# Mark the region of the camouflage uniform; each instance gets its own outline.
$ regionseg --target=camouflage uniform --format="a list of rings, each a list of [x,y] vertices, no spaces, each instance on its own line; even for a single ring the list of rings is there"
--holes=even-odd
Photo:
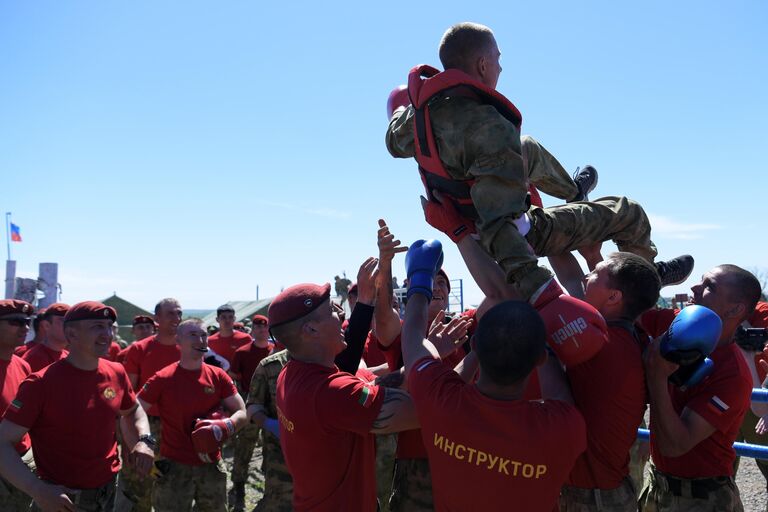
[[[432,485],[428,459],[396,459],[395,464],[395,469],[391,495],[389,505],[391,512],[425,512],[434,510],[433,502]]]
[[[530,182],[539,190],[544,193],[567,201],[574,199],[579,192],[577,185],[555,157],[550,153],[537,141],[528,135],[523,135],[521,139],[521,146],[523,162]]]
[[[262,469],[265,481],[264,495],[253,512],[290,512],[292,508],[292,478],[286,466],[279,439],[264,429],[263,433],[262,460]],[[276,402],[276,394],[277,378],[281,370],[288,362],[288,352],[284,350],[264,358],[257,367],[251,381],[247,401],[247,406],[259,405],[266,416],[277,419]]]
[[[0,475],[0,510],[4,512],[28,512],[32,501],[31,497],[11,484]],[[21,458],[22,460],[34,474],[36,467],[34,461],[32,450],[30,448]]]
[[[73,490],[73,492],[68,494],[69,498],[76,507],[76,512],[113,512],[115,496],[116,483],[114,477],[110,482],[96,489],[78,490]],[[34,501],[30,509],[31,512],[44,512]]]
[[[490,105],[481,104],[478,100],[461,96],[441,96],[430,104],[431,121],[440,157],[448,174],[457,181],[476,180],[471,190],[471,197],[478,214],[476,222],[482,245],[498,262],[504,270],[508,281],[514,283],[524,298],[528,298],[552,277],[551,271],[537,265],[537,256],[561,255],[577,247],[613,239],[622,251],[633,252],[649,260],[655,258],[656,250],[650,240],[650,223],[640,205],[625,198],[607,197],[594,202],[573,203],[552,208],[530,208],[531,230],[524,238],[512,221],[526,213],[529,177],[551,175],[546,172],[526,169],[520,135],[517,128]],[[413,130],[413,107],[408,108],[394,115],[388,130],[386,140],[388,150],[395,157],[413,157],[415,153]],[[548,158],[533,158],[528,154],[528,165],[545,165]]]
[[[670,478],[681,483],[680,491],[670,490],[670,484],[666,476],[657,470],[651,465],[645,487],[639,501],[639,510],[645,512],[743,512],[743,508],[740,498],[738,489],[732,477],[723,477],[704,479],[719,484],[717,488],[706,493],[706,497],[695,497],[690,485],[698,480],[678,479]]]
[[[251,461],[255,447],[259,439],[260,428],[255,425],[247,425],[239,431],[233,442],[233,465],[231,475],[232,483],[245,483],[248,478],[250,461]]]
[[[196,512],[226,512],[226,471],[222,461],[212,464],[193,466],[166,459],[167,467],[162,476],[157,479],[153,495],[152,501],[155,512],[189,512],[192,508],[192,503],[194,499]]]
[[[123,463],[118,478],[117,490],[115,500],[115,512],[151,512],[152,504],[152,493],[154,482],[150,477],[141,478],[130,464]],[[161,441],[161,421],[159,417],[155,416],[148,416],[150,431],[157,441],[155,452],[157,457],[159,457],[159,449]],[[122,450],[126,450],[126,446],[121,444]]]
[[[629,475],[632,480],[636,493],[636,498],[639,498],[640,491],[644,488],[645,468],[649,457],[640,457],[640,451],[641,447],[643,448],[645,453],[649,453],[650,448],[648,440],[638,440],[635,441],[630,450]],[[646,429],[648,427],[644,419],[641,423],[640,428]]]
[[[390,512],[388,501],[392,491],[392,483],[394,472],[395,457],[397,445],[397,434],[379,434],[375,436],[376,448],[376,467],[377,489],[377,496],[380,506],[380,512]]]
[[[599,489],[586,489],[567,486],[562,487],[559,505],[560,512],[637,512],[637,494],[632,480],[627,476],[619,487],[607,490]]]

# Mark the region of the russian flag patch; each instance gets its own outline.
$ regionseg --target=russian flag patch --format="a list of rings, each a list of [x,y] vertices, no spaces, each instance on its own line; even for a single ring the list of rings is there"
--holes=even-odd
[[[716,413],[721,414],[725,412],[729,409],[729,406],[724,402],[717,396],[714,396],[710,399],[709,404],[710,408],[713,409]]]
[[[438,362],[434,359],[432,359],[424,362],[416,368],[416,371],[419,372],[421,371],[428,366],[432,364]]]

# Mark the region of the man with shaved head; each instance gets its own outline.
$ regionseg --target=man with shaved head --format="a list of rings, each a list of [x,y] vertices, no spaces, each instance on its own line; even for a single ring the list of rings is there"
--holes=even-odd
[[[561,186],[556,184],[570,181],[556,160],[533,140],[521,141],[522,116],[515,106],[496,90],[502,68],[499,61],[501,54],[490,28],[474,23],[460,23],[448,29],[442,39],[439,52],[445,71],[441,72],[428,66],[419,66],[410,73],[407,96],[401,98],[392,113],[386,137],[387,149],[396,158],[416,158],[429,199],[434,201],[436,192],[455,205],[466,222],[448,231],[455,242],[476,229],[484,248],[504,269],[507,280],[516,286],[521,297],[535,305],[537,298],[547,290],[557,290],[551,271],[537,264],[537,256],[557,256],[610,239],[623,251],[634,253],[652,262],[658,252],[650,239],[650,224],[642,206],[624,197],[606,197],[593,202],[583,201],[597,180],[591,178],[580,185]],[[689,257],[655,265],[664,286],[682,282],[692,270],[693,259]],[[529,183],[548,193],[576,202],[551,208],[533,207]],[[449,228],[436,222],[428,217],[428,222],[439,229]]]
[[[716,313],[722,322],[722,330],[716,349],[709,355],[715,367],[709,377],[685,390],[668,382],[670,377],[679,367],[662,357],[659,349],[660,337],[646,351],[645,365],[651,408],[650,418],[652,466],[647,486],[641,498],[641,511],[739,511],[744,509],[734,479],[735,452],[732,447],[745,414],[750,405],[752,379],[747,364],[734,341],[736,330],[753,312],[761,294],[760,282],[749,272],[735,265],[725,264],[717,267],[704,274],[700,283],[692,287],[693,297],[689,303],[707,307]]]

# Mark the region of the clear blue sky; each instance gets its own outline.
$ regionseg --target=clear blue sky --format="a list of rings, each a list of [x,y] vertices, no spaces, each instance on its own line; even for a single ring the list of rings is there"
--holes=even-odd
[[[106,298],[114,292],[146,308],[165,296],[177,296],[187,308],[210,308],[229,300],[254,298],[257,284],[263,298],[299,281],[325,282],[345,270],[352,280],[361,261],[375,252],[376,219],[382,216],[405,242],[439,235],[424,223],[417,196],[423,191],[413,162],[391,159],[384,146],[386,97],[393,86],[405,82],[408,70],[417,63],[439,64],[436,47],[445,28],[465,19],[489,25],[496,33],[504,69],[498,87],[524,114],[523,132],[535,136],[570,169],[591,162],[601,173],[596,195],[626,195],[641,202],[653,219],[654,238],[664,259],[687,251],[697,257],[696,277],[718,263],[730,262],[750,268],[768,267],[765,219],[767,184],[764,152],[768,139],[768,8],[763,0],[724,2],[328,2],[3,2],[0,11],[0,211],[11,211],[25,241],[12,245],[20,276],[36,277],[38,262],[58,261],[64,302]],[[470,278],[454,247],[448,248],[445,267],[452,277]],[[477,303],[480,292],[468,282],[467,303]],[[395,263],[397,277],[404,275],[401,255]]]

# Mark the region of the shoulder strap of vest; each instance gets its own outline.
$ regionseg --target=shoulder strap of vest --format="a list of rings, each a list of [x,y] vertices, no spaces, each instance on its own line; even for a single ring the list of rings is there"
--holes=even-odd
[[[435,68],[427,65],[418,65],[409,72],[408,87],[409,98],[415,110],[423,109],[431,99],[446,90],[459,86],[467,86],[474,90],[482,99],[486,103],[493,105],[499,112],[519,129],[522,123],[522,117],[515,105],[497,91],[474,79],[465,73],[457,69],[451,69],[441,72]]]

